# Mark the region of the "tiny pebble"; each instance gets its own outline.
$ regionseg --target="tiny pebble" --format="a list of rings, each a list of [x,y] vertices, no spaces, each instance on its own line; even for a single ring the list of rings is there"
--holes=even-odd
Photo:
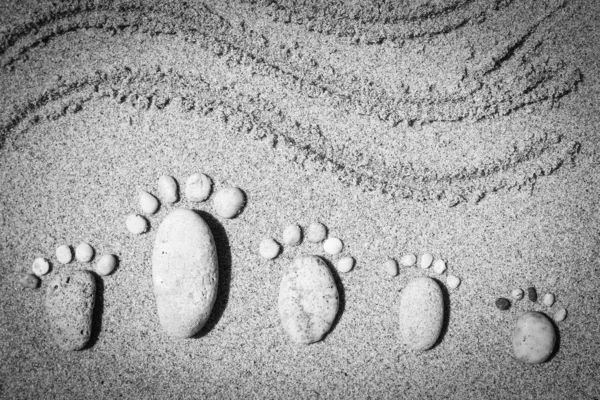
[[[48,273],[50,267],[49,262],[45,259],[40,257],[35,259],[32,265],[32,270],[34,274],[38,276],[42,276]]]
[[[398,274],[398,265],[396,261],[392,259],[390,259],[385,262],[384,267],[386,273],[391,276],[397,276]]]
[[[545,305],[550,307],[554,304],[555,298],[554,294],[550,293],[546,293],[543,298],[543,302]]]
[[[140,208],[144,214],[154,214],[158,210],[159,206],[159,202],[157,198],[153,195],[145,191],[140,191],[139,198],[139,202]]]
[[[556,322],[560,322],[564,320],[566,318],[567,314],[567,313],[566,309],[561,307],[561,308],[557,310],[557,311],[554,315],[554,319]]]
[[[513,290],[512,289],[511,295],[515,300],[519,300],[523,299],[524,295],[524,291],[522,289],[518,288]]]
[[[22,272],[19,276],[19,283],[23,288],[32,289],[36,289],[39,285],[40,281],[39,277],[33,274],[23,273]]]
[[[400,264],[406,267],[410,267],[414,265],[415,265],[417,259],[415,255],[413,254],[407,254],[403,256],[402,256],[400,260]]]
[[[447,282],[446,282],[449,287],[453,289],[457,288],[460,284],[460,282],[461,282],[459,278],[453,275],[448,275],[447,280]]]
[[[435,273],[440,274],[444,273],[444,272],[446,269],[446,265],[445,261],[441,259],[438,259],[434,261],[433,265],[433,269]]]
[[[165,203],[171,204],[177,202],[178,198],[178,188],[176,180],[172,176],[164,175],[159,178],[158,184],[158,188],[159,196]]]
[[[302,232],[300,226],[296,224],[291,224],[286,227],[283,232],[282,238],[283,244],[291,246],[296,246],[300,244],[302,239]]]
[[[228,188],[223,188],[217,191],[213,199],[213,205],[216,211],[221,217],[230,219],[233,218],[239,214],[244,206],[246,201],[245,196],[242,190],[236,187],[226,187]]]
[[[350,257],[344,257],[339,260],[338,261],[336,265],[337,270],[341,272],[346,273],[352,270],[354,266],[355,261],[354,258]]]
[[[197,202],[201,202],[206,200],[210,195],[212,188],[212,184],[211,180],[207,175],[200,173],[195,173],[189,177],[186,181],[186,185],[185,194],[187,199],[191,201]]]
[[[83,242],[76,247],[75,254],[76,259],[80,262],[88,263],[93,257],[94,253],[94,252],[93,248],[87,243]]]
[[[268,259],[273,259],[278,256],[280,250],[280,246],[275,240],[271,238],[266,239],[262,240],[259,246],[259,252],[262,257]]]
[[[118,261],[116,256],[112,254],[104,254],[97,263],[95,270],[98,275],[104,276],[108,275],[112,273],[116,267]]]
[[[496,307],[501,310],[507,310],[509,309],[511,304],[509,300],[505,298],[498,298],[495,303]]]
[[[421,256],[420,268],[426,269],[430,267],[433,261],[433,257],[431,254],[427,253],[426,253]]]
[[[127,217],[126,222],[127,229],[134,234],[140,234],[146,231],[148,227],[148,223],[146,219],[140,215],[132,214]]]
[[[71,247],[67,245],[60,245],[56,250],[56,256],[58,261],[63,264],[67,264],[71,262],[73,257]]]
[[[533,302],[536,302],[537,300],[537,292],[535,288],[533,287],[529,287],[527,290],[529,300]]]
[[[329,238],[324,241],[323,246],[324,251],[328,253],[328,254],[335,255],[339,254],[341,252],[343,248],[343,244],[341,240],[337,238]]]
[[[321,223],[317,222],[313,222],[308,226],[306,237],[308,241],[316,243],[323,241],[327,236],[327,228]]]

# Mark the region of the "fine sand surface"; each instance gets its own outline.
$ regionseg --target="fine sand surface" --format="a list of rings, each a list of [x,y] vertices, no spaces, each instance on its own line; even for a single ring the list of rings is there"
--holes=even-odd
[[[600,2],[581,0],[427,0],[342,2],[334,0],[162,1],[154,0],[37,1],[3,0],[0,15],[0,398],[312,398],[599,399],[600,389]],[[218,241],[220,284],[213,316],[198,338],[174,341],[163,334],[157,319],[151,276],[152,245],[159,223],[175,207],[193,207],[203,212]],[[345,254],[357,258],[355,270],[336,276],[342,307],[331,332],[320,342],[307,346],[293,344],[284,332],[277,313],[278,288],[286,266],[296,255],[324,254],[321,246],[309,243],[285,250],[276,260],[266,261],[257,254],[260,241],[267,236],[280,240],[285,225],[296,222],[304,227],[321,220],[345,245],[342,255],[324,257],[332,263]],[[17,273],[28,272],[35,257],[49,257],[53,271],[93,268],[93,264],[58,265],[53,253],[58,245],[89,241],[99,254],[115,252],[121,261],[113,275],[99,278],[92,340],[86,349],[72,353],[59,350],[48,333],[43,309],[47,275],[39,290],[19,290]],[[447,325],[440,343],[425,353],[413,353],[399,345],[397,311],[400,292],[414,276],[435,276],[445,288],[446,277],[418,268],[402,268],[398,278],[387,276],[381,268],[388,257],[398,258],[409,252],[447,259],[449,272],[463,279],[458,289],[446,289]],[[211,203],[162,205],[146,234],[135,236],[126,231],[125,218],[138,210],[138,190],[156,193],[159,175],[170,174],[182,184],[195,171],[208,174],[217,188],[233,185],[245,190],[249,203],[238,219],[226,220],[215,215]],[[561,306],[568,310],[567,320],[556,324],[561,339],[551,360],[541,365],[525,365],[513,358],[510,338],[518,315],[533,309],[551,316]],[[528,286],[557,294],[553,308],[523,300],[502,312],[493,305],[496,299]]]

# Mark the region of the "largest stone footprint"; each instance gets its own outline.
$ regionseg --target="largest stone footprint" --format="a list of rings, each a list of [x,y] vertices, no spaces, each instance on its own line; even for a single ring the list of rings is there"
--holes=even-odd
[[[194,211],[187,209],[176,209],[165,218],[158,229],[153,250],[152,265],[153,284],[159,319],[163,328],[172,338],[191,338],[202,329],[210,315],[217,296],[218,278],[218,263],[217,252],[212,232],[204,220]]]

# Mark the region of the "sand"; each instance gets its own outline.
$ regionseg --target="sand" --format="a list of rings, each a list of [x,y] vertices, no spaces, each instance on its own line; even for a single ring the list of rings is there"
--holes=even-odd
[[[600,399],[599,249],[600,143],[600,3],[590,1],[444,0],[389,3],[320,1],[82,1],[48,2],[9,0],[0,9],[0,223],[0,398],[489,398]],[[169,211],[178,207],[196,208],[207,219],[219,245],[220,281],[217,302],[209,323],[196,339],[174,341],[160,330],[152,291],[151,254],[155,231]],[[92,270],[95,264],[60,264],[52,257],[57,245],[90,242],[97,254],[116,253],[121,261],[113,275],[97,278],[98,292],[91,343],[80,352],[61,352],[49,336],[43,308],[45,285],[60,270]],[[290,342],[277,316],[278,283],[294,257],[308,254],[323,255],[332,265],[344,255],[356,258],[354,270],[336,277],[341,297],[340,315],[325,340],[305,347]],[[447,261],[448,273],[460,277],[460,287],[446,290],[447,325],[437,346],[425,353],[411,353],[398,344],[396,308],[401,290],[416,276],[434,276],[445,287],[445,277],[417,267],[401,267],[398,277],[387,276],[382,266],[387,259],[428,252]],[[237,219],[218,218],[210,201],[193,205],[184,198],[149,217],[151,231],[138,237],[128,233],[124,218],[137,211],[139,190],[157,194],[158,177],[172,174],[180,184],[197,171],[211,176],[215,190],[232,185],[244,189],[249,203]],[[568,309],[568,319],[556,325],[561,341],[549,363],[524,365],[513,357],[510,337],[519,314],[532,310],[552,315],[560,306]],[[284,227],[295,222],[306,228],[313,221],[322,221],[345,245],[340,256],[327,256],[318,244],[307,242],[297,247],[285,246],[279,258],[268,261],[258,255],[259,241],[270,236],[280,241]],[[530,286],[557,295],[554,307],[518,300],[508,312],[496,309],[494,300]],[[17,286],[19,272],[29,272],[35,257],[49,257],[53,268],[37,291],[22,291]]]

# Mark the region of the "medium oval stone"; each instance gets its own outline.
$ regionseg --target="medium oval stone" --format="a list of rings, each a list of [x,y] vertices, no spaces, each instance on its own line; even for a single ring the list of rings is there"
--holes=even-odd
[[[96,283],[93,275],[87,271],[68,271],[55,276],[48,284],[46,294],[45,307],[51,335],[62,350],[79,350],[85,347],[91,336],[93,311],[95,303]]]
[[[337,287],[329,268],[321,258],[316,256],[306,256],[295,259],[291,267],[282,279],[280,286],[278,304],[279,315],[285,330],[292,340],[297,343],[308,344],[319,341],[329,330],[338,312],[339,298]]]
[[[186,209],[176,209],[167,216],[158,228],[153,251],[152,264],[153,284],[159,319],[164,330],[172,337],[183,338],[191,337],[200,331],[208,319],[216,299],[218,283],[218,263],[216,247],[211,230],[204,220],[194,211]]]
[[[444,305],[442,292],[439,286],[433,279],[425,277],[413,279],[402,291],[400,299],[399,312],[399,321],[400,323],[399,334],[401,342],[406,345],[411,349],[417,351],[423,351],[432,347],[436,342],[442,329],[444,317]]]
[[[556,335],[554,327],[548,318],[539,312],[530,311],[523,314],[518,318],[512,339],[513,351],[516,358],[524,363],[533,364],[537,364],[546,361],[553,351],[556,340]]]

